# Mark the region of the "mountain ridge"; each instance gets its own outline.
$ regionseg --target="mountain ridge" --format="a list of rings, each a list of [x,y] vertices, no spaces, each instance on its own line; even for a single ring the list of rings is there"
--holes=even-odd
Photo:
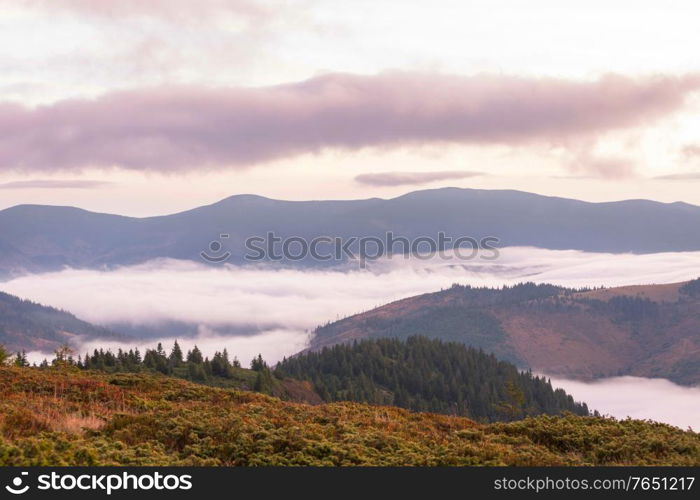
[[[360,198],[338,198],[299,200],[279,199],[252,193],[244,193],[234,194],[206,204],[191,208],[164,214],[143,216],[131,216],[117,213],[97,211],[72,205],[56,205],[33,203],[23,203],[0,209],[0,213],[24,207],[58,208],[71,209],[98,215],[108,215],[138,220],[159,218],[182,214],[200,209],[214,206],[237,200],[255,200],[288,203],[322,203],[378,201],[391,201],[423,193],[437,193],[456,192],[518,194],[528,195],[537,198],[566,201],[572,201],[587,205],[605,205],[635,202],[647,202],[655,205],[670,206],[685,206],[700,209],[700,205],[679,200],[670,202],[641,198],[626,198],[609,201],[590,201],[551,195],[547,195],[516,189],[489,189],[467,188],[452,186],[416,190],[392,197],[384,198],[380,197]]]
[[[218,202],[169,215],[141,218],[92,212],[77,208],[36,205],[20,205],[0,211],[0,279],[26,273],[54,271],[67,267],[91,269],[136,264],[158,258],[190,260],[206,263],[201,254],[224,233],[223,251],[230,251],[229,263],[247,264],[245,242],[248,238],[272,233],[281,238],[297,237],[310,241],[321,236],[342,238],[369,237],[384,239],[389,232],[412,240],[427,237],[437,240],[440,232],[454,239],[466,236],[479,240],[488,237],[499,238],[499,247],[522,246],[550,249],[614,253],[642,253],[700,251],[700,233],[688,229],[700,225],[700,207],[683,203],[665,203],[647,200],[631,200],[595,203],[510,190],[443,189],[415,191],[391,199],[287,201],[252,195],[234,195]],[[325,267],[343,263],[314,260],[310,257],[287,263],[304,267]]]
[[[677,383],[691,385],[700,383],[700,287],[700,279],[676,284],[579,290],[547,285],[524,284],[498,289],[456,285],[449,289],[407,298],[316,328],[309,350],[314,351],[337,344],[368,338],[404,338],[411,335],[422,335],[447,341],[459,342],[494,353],[500,358],[514,363],[522,369],[530,369],[553,376],[586,380],[623,375],[667,378]]]
[[[69,312],[32,302],[0,291],[0,343],[12,352],[38,350],[43,352],[52,351],[62,345],[70,343],[78,337],[82,340],[95,339],[118,340],[125,341],[128,337],[105,328],[93,325],[78,318]]]

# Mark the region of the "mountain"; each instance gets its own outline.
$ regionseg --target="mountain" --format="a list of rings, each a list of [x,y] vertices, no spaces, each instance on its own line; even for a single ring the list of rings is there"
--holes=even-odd
[[[23,205],[0,211],[0,277],[20,273],[53,270],[68,266],[81,268],[133,264],[160,257],[202,261],[200,253],[222,234],[230,235],[221,242],[231,254],[230,262],[242,262],[246,251],[244,241],[251,236],[264,236],[270,231],[283,238],[297,236],[309,240],[321,236],[346,238],[364,236],[384,238],[388,232],[411,239],[426,236],[436,238],[440,231],[453,238],[467,236],[479,239],[491,236],[500,238],[500,246],[531,246],[550,249],[575,249],[587,251],[644,253],[700,250],[700,232],[689,230],[700,225],[700,207],[682,203],[669,204],[643,200],[595,203],[510,191],[445,188],[413,192],[393,199],[373,199],[342,201],[281,201],[250,195],[233,196],[214,204],[167,216],[137,218],[95,213],[69,207]],[[310,259],[292,264],[329,265]],[[399,244],[395,250],[404,251]]]
[[[580,415],[589,415],[586,404],[577,403],[561,389],[554,390],[548,381],[526,372],[519,372],[514,365],[497,359],[493,356],[457,343],[445,343],[420,337],[409,337],[405,342],[394,339],[367,340],[349,345],[338,345],[315,352],[307,352],[283,361],[276,366],[275,373],[285,377],[313,382],[313,386],[324,401],[353,401],[396,406],[417,411],[426,411],[464,416],[483,421],[511,420],[542,414],[559,414],[565,411]]]
[[[126,337],[106,329],[92,325],[77,318],[70,313],[17,298],[0,291],[0,342],[11,352],[23,350],[29,351],[34,350],[49,352],[63,344],[70,344],[79,336],[82,340],[89,339],[125,340]]]
[[[456,466],[479,465],[538,466],[569,465],[700,465],[700,434],[663,424],[634,420],[617,421],[613,419],[570,415],[561,417],[544,416],[507,423],[482,424],[463,417],[418,413],[391,407],[351,403],[310,405],[286,402],[265,395],[199,385],[175,378],[148,374],[112,374],[67,370],[0,367],[0,387],[4,387],[0,404],[0,466],[62,465],[67,466],[382,466]]]
[[[450,289],[405,299],[319,327],[311,342],[310,350],[317,351],[325,347],[367,338],[405,338],[416,335],[463,343],[491,353],[520,367],[555,376],[588,380],[603,377],[626,375],[666,378],[681,384],[694,385],[700,383],[700,279],[685,283],[586,290],[574,290],[548,285],[524,284],[496,289],[455,285]]]

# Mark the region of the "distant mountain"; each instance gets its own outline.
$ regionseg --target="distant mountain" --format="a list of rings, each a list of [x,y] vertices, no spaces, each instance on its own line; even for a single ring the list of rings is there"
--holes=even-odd
[[[126,337],[103,328],[92,325],[79,319],[67,312],[20,299],[14,296],[0,292],[0,341],[9,351],[14,352],[22,350],[49,352],[63,344],[72,344],[78,339],[92,339],[125,340]]]
[[[389,339],[366,340],[348,345],[338,345],[315,352],[307,352],[283,361],[276,366],[275,373],[283,377],[311,381],[316,391],[324,401],[352,401],[396,406],[417,411],[426,411],[464,416],[483,421],[511,420],[543,414],[557,415],[565,411],[586,416],[590,412],[585,404],[577,403],[561,389],[554,390],[546,379],[519,370],[509,362],[499,361],[492,355],[455,343],[446,343],[421,337],[410,337],[404,341]]]
[[[92,268],[103,266],[133,264],[160,257],[202,261],[200,253],[222,234],[227,234],[222,251],[231,251],[230,262],[241,262],[246,251],[244,243],[247,238],[272,232],[283,238],[294,236],[310,239],[320,236],[372,236],[382,238],[389,232],[412,239],[422,236],[436,237],[441,230],[451,237],[469,236],[478,239],[490,236],[500,238],[500,246],[531,246],[550,249],[575,249],[587,251],[644,253],[700,250],[700,232],[691,229],[700,226],[700,207],[682,203],[669,204],[640,200],[600,203],[591,203],[519,192],[445,188],[415,192],[393,199],[371,199],[347,201],[279,201],[251,195],[234,196],[214,204],[167,216],[136,218],[94,213],[70,207],[23,205],[0,211],[0,277],[15,273],[54,270],[65,266]],[[321,265],[307,259],[302,265]]]
[[[681,384],[694,385],[700,383],[700,279],[691,282],[666,285],[639,286],[579,291],[548,285],[525,284],[497,289],[464,287],[456,285],[447,290],[405,299],[317,328],[309,350],[317,351],[325,347],[367,338],[405,338],[416,335],[463,343],[490,352],[523,368],[569,378],[588,379],[624,375],[667,378]]]

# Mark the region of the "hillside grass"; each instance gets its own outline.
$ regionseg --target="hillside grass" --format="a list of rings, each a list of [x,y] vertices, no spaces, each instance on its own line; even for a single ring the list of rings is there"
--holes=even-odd
[[[351,403],[313,405],[285,402],[262,394],[199,385],[175,378],[148,374],[111,374],[73,370],[2,367],[0,371],[0,466],[66,465],[158,465],[255,466],[278,465],[358,466],[551,465],[700,465],[700,435],[660,423],[568,415],[561,417],[542,416],[510,423],[480,424],[465,418],[411,412],[397,408]]]

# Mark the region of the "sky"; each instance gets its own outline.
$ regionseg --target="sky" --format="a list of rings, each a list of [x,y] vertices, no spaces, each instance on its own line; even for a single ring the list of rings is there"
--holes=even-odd
[[[170,213],[213,202],[233,194],[252,193],[282,199],[346,199],[395,196],[418,189],[451,186],[493,189],[514,189],[594,201],[640,198],[700,204],[700,39],[698,2],[678,0],[672,6],[655,1],[573,1],[365,0],[197,0],[0,0],[0,209],[23,203],[70,205],[100,211],[140,216]]]

